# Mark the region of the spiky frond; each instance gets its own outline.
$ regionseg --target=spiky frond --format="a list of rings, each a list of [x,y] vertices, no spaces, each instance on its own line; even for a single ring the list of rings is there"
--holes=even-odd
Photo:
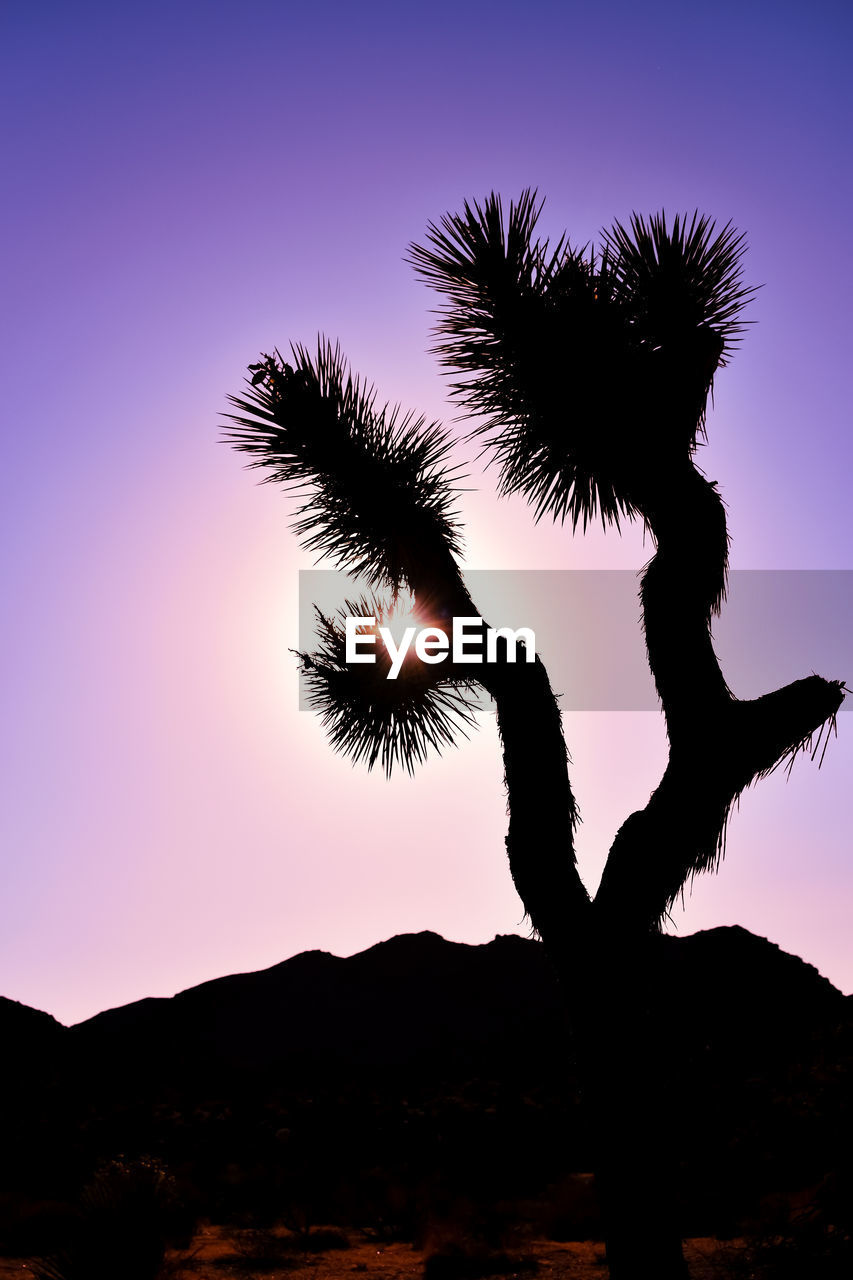
[[[454,555],[461,549],[459,524],[454,506],[454,486],[459,470],[447,464],[451,441],[439,424],[427,424],[425,419],[389,406],[377,407],[375,390],[351,373],[338,348],[321,339],[313,359],[302,345],[292,345],[292,363],[285,362],[278,351],[250,368],[249,390],[241,397],[228,397],[239,413],[226,415],[235,425],[226,429],[226,441],[250,456],[250,466],[268,470],[267,481],[282,484],[303,498],[293,527],[305,548],[376,584],[399,588],[416,565],[423,542],[439,540]]]
[[[572,248],[563,236],[552,249],[547,240],[532,239],[542,206],[528,189],[505,217],[500,197],[492,193],[483,205],[465,203],[463,215],[448,215],[428,229],[429,247],[411,245],[410,260],[423,279],[448,299],[439,314],[437,352],[443,364],[464,375],[453,384],[453,392],[469,411],[486,419],[478,428],[499,464],[502,492],[523,492],[534,506],[537,519],[546,513],[584,525],[598,513],[605,523],[617,521],[629,506],[601,461],[602,441],[609,426],[620,427],[626,415],[621,381],[613,376],[613,363],[624,359],[627,336],[613,305],[608,261]]]
[[[705,432],[706,407],[716,370],[728,362],[746,326],[741,313],[756,290],[742,283],[742,261],[746,239],[728,223],[717,233],[714,220],[698,214],[676,215],[670,227],[664,210],[646,219],[634,214],[627,229],[617,221],[603,236],[604,248],[612,263],[613,287],[636,345],[645,383],[646,404],[640,404],[641,420],[651,426],[656,416],[660,437],[692,452]]]
[[[603,253],[572,249],[565,236],[554,246],[533,237],[542,204],[527,190],[506,217],[497,194],[428,226],[428,246],[411,246],[409,258],[420,275],[446,299],[439,312],[437,353],[444,364],[461,375],[451,386],[462,405],[485,420],[476,429],[499,464],[502,491],[524,493],[539,519],[544,513],[584,526],[598,514],[605,525],[641,509],[642,478],[660,471],[662,459],[694,449],[713,375],[743,327],[739,313],[752,291],[739,282],[743,239],[728,225],[717,236],[709,218],[676,218],[670,230],[664,214],[632,221],[630,233],[619,224],[603,235]]]
[[[300,655],[308,703],[319,715],[334,748],[357,763],[364,762],[370,770],[379,761],[388,776],[399,765],[412,774],[416,765],[425,762],[430,748],[439,753],[476,726],[474,689],[468,680],[441,677],[437,667],[424,664],[414,657],[394,680],[387,678],[391,660],[381,644],[376,646],[376,663],[353,665],[346,662],[345,634],[342,624],[345,617],[381,617],[388,611],[381,602],[363,600],[347,603],[337,617],[329,618],[317,610],[319,626],[319,648],[315,653]]]
[[[611,259],[614,281],[629,320],[643,345],[653,350],[673,344],[676,348],[710,331],[718,341],[709,345],[709,356],[716,350],[716,360],[711,371],[730,356],[744,329],[743,308],[756,291],[742,282],[742,264],[746,236],[737,232],[729,221],[717,234],[715,221],[695,211],[690,217],[676,214],[669,228],[664,210],[648,219],[634,214],[627,229],[617,220],[609,231],[603,232],[603,243]]]

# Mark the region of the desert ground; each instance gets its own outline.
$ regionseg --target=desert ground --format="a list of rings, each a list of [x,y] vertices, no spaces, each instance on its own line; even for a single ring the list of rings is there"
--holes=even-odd
[[[492,1274],[515,1280],[535,1275],[545,1280],[607,1280],[603,1244],[592,1241],[559,1243],[542,1240],[528,1240],[519,1250],[479,1257],[445,1248],[432,1253],[401,1242],[388,1243],[364,1237],[351,1237],[345,1246],[319,1252],[300,1250],[286,1231],[238,1229],[230,1226],[205,1225],[198,1230],[188,1249],[171,1253],[162,1271],[163,1280],[224,1280],[229,1277],[251,1280],[349,1280],[356,1275],[372,1280],[483,1280]],[[764,1269],[754,1263],[749,1247],[741,1240],[721,1242],[708,1237],[686,1241],[686,1252],[693,1280],[719,1280],[723,1277],[761,1277]],[[0,1258],[0,1280],[9,1280],[37,1274],[33,1260]]]

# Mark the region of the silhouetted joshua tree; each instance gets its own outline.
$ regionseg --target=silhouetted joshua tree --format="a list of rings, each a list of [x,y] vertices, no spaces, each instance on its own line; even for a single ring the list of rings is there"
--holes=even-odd
[[[664,713],[669,742],[668,766],[645,808],[629,816],[616,835],[598,891],[591,899],[577,871],[573,838],[577,818],[559,709],[542,661],[476,665],[408,663],[400,679],[386,680],[388,663],[347,665],[341,619],[322,618],[320,652],[301,656],[310,696],[337,749],[368,765],[411,767],[472,722],[474,682],[492,696],[502,741],[510,823],[506,842],[513,879],[533,926],[558,969],[575,1024],[599,1145],[597,1176],[605,1217],[611,1276],[685,1276],[680,1234],[672,1209],[667,1133],[673,1126],[655,1046],[662,1017],[656,1001],[659,926],[690,876],[719,864],[728,814],[740,792],[830,728],[845,693],[843,684],[813,675],[748,702],[733,697],[714,654],[710,625],[726,593],[728,539],[724,504],[694,462],[715,372],[727,363],[743,331],[742,310],[753,291],[741,282],[743,237],[704,218],[635,217],[604,232],[599,252],[533,238],[541,205],[526,191],[505,215],[496,195],[429,226],[426,246],[411,246],[409,261],[442,298],[436,352],[455,376],[453,395],[479,423],[474,430],[498,461],[501,492],[525,494],[536,514],[583,527],[598,516],[606,526],[641,518],[657,548],[642,577],[641,599],[648,658]],[[227,437],[274,481],[303,495],[294,527],[304,546],[391,596],[407,588],[425,626],[479,613],[463,581],[449,437],[436,424],[377,405],[375,392],[349,373],[338,350],[321,341],[315,358],[299,345],[286,362],[277,351],[251,367],[250,389],[235,404]]]

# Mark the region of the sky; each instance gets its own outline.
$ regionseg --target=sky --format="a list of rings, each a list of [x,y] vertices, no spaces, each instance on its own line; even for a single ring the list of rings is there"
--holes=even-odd
[[[760,287],[741,349],[718,378],[701,466],[726,499],[737,570],[853,570],[849,409],[851,259],[850,66],[853,14],[846,3],[501,3],[328,3],[315,7],[269,0],[110,3],[0,5],[3,205],[2,412],[2,631],[0,992],[72,1023],[129,1000],[172,993],[221,974],[260,969],[308,948],[348,955],[396,933],[427,929],[470,944],[527,928],[504,858],[505,799],[495,721],[486,710],[471,741],[390,783],[333,755],[316,720],[297,706],[298,573],[314,565],[289,531],[294,501],[244,470],[241,457],[220,444],[221,414],[259,352],[328,334],[385,398],[451,423],[457,415],[429,350],[435,301],[403,260],[430,221],[496,189],[508,200],[530,185],[546,197],[542,227],[582,245],[632,212],[700,210],[747,233],[746,279]],[[733,817],[721,873],[697,879],[668,927],[681,933],[736,922],[808,959],[845,991],[853,990],[853,869],[848,840],[853,721],[843,714],[820,771],[808,759],[747,793]],[[656,712],[566,712],[572,781],[584,819],[578,838],[580,871],[594,889],[610,841],[629,811],[644,804],[666,760],[662,720]],[[581,537],[533,519],[522,501],[495,498],[493,473],[461,442],[455,455],[467,464],[465,565],[472,569],[639,570],[652,552],[639,529]],[[820,673],[853,681],[853,650],[847,668]],[[769,653],[779,637],[775,624],[760,636]],[[594,648],[589,618],[576,625]],[[792,628],[808,610],[793,602]]]

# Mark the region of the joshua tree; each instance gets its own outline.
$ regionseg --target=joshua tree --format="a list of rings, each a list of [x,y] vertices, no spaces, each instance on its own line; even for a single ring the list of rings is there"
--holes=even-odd
[[[599,1139],[598,1180],[605,1215],[611,1276],[686,1275],[677,1225],[669,1212],[662,1130],[667,1124],[654,1054],[656,941],[664,918],[688,878],[719,863],[729,809],[742,790],[802,748],[834,720],[845,686],[813,675],[748,702],[732,696],[713,650],[710,625],[725,596],[728,543],[725,510],[716,486],[694,464],[714,375],[730,358],[743,330],[742,311],[752,292],[741,281],[742,236],[705,218],[637,217],[604,233],[599,252],[533,238],[541,205],[526,191],[505,215],[497,195],[429,227],[426,246],[411,246],[410,263],[442,297],[436,352],[454,376],[452,393],[479,424],[474,428],[498,462],[501,492],[525,494],[535,512],[583,529],[595,517],[618,530],[621,520],[642,519],[657,548],[642,577],[641,598],[648,659],[666,720],[670,759],[646,807],[630,815],[616,835],[599,888],[591,899],[577,871],[574,849],[576,814],[559,708],[542,661],[511,663],[504,646],[491,665],[408,662],[400,680],[387,680],[388,664],[347,665],[341,618],[321,618],[320,651],[301,657],[310,696],[337,748],[369,766],[411,767],[471,722],[475,681],[493,698],[502,742],[509,817],[507,844],[511,873],[529,918],[556,967],[573,1017]],[[349,372],[338,350],[321,341],[315,358],[299,345],[286,362],[277,351],[251,367],[249,389],[237,399],[228,437],[269,479],[303,495],[294,528],[304,545],[394,598],[406,588],[423,623],[450,629],[454,618],[479,615],[462,576],[449,437],[437,426],[377,405],[374,391]],[[346,611],[375,615],[381,604]]]

